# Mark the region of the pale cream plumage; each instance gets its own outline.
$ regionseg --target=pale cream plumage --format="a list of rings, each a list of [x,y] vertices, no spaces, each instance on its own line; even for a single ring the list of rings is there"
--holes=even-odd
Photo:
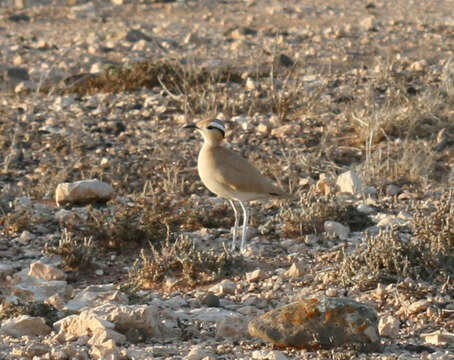
[[[233,208],[235,215],[235,223],[234,227],[232,248],[235,249],[235,245],[239,223],[238,214],[238,210],[233,201],[238,201],[243,209],[244,216],[241,246],[241,251],[243,251],[246,236],[249,214],[244,202],[254,200],[285,197],[291,197],[261,174],[258,169],[237,153],[221,145],[225,132],[224,123],[217,119],[212,120],[206,120],[199,122],[195,125],[189,125],[185,127],[196,129],[203,135],[204,143],[200,151],[198,158],[198,171],[201,179],[205,186],[212,192],[219,196],[229,200]]]

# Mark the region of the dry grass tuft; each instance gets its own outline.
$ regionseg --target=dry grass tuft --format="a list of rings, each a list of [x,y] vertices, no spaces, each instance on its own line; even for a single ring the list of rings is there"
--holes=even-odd
[[[96,247],[91,238],[84,237],[82,238],[73,234],[65,229],[57,245],[53,245],[47,242],[44,247],[44,253],[47,255],[58,255],[62,259],[65,271],[71,271],[87,269],[91,265],[96,254]]]
[[[349,204],[341,203],[332,196],[325,197],[313,196],[308,193],[302,193],[299,203],[300,207],[296,208],[282,209],[281,217],[283,220],[283,230],[285,236],[293,238],[301,238],[305,235],[316,233],[320,233],[324,231],[324,222],[328,220],[336,221],[349,226],[352,231],[360,231],[374,224],[369,216],[360,212],[353,206]]]
[[[241,258],[233,255],[225,248],[222,253],[217,253],[212,249],[207,251],[203,250],[197,250],[192,242],[187,237],[179,236],[173,241],[170,238],[170,233],[165,242],[159,248],[152,245],[149,254],[142,248],[140,258],[135,263],[129,275],[131,284],[133,288],[151,288],[163,286],[168,289],[178,287],[192,287],[198,284],[204,284],[232,274],[240,268],[241,264]]]
[[[202,207],[195,207],[183,199],[179,201],[171,201],[167,199],[156,197],[149,199],[140,196],[134,204],[123,204],[119,203],[115,205],[114,211],[105,213],[102,209],[89,208],[89,218],[79,230],[82,237],[91,238],[100,250],[115,250],[123,253],[141,248],[150,243],[154,246],[160,247],[167,237],[168,233],[174,233],[182,230],[191,231],[197,230],[203,227],[210,228],[231,227],[232,220],[227,207],[215,209],[209,209]]]
[[[374,287],[379,282],[383,283],[396,282],[407,277],[417,280],[422,280],[440,284],[452,281],[454,274],[454,209],[452,194],[445,194],[434,210],[427,215],[427,210],[418,205],[415,210],[416,214],[413,225],[414,233],[410,239],[405,239],[401,237],[397,229],[385,229],[375,236],[366,236],[365,245],[360,245],[350,254],[345,254],[343,261],[335,271],[339,274],[343,285],[358,285],[364,288]]]
[[[33,219],[29,210],[25,209],[22,209],[16,212],[11,212],[3,213],[0,217],[0,225],[3,229],[6,234],[16,234],[21,232],[25,230],[32,230],[34,223]]]

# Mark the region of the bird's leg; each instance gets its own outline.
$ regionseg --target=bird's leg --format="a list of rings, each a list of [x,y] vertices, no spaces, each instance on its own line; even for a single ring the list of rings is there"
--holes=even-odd
[[[249,212],[247,208],[242,201],[239,201],[240,204],[243,210],[244,216],[243,222],[242,237],[240,250],[243,252],[246,239],[248,225],[249,217]]]
[[[235,217],[234,227],[233,232],[232,251],[236,250],[235,249],[237,236],[237,232],[239,223],[238,210],[234,202],[234,201],[229,199],[229,201],[233,209]]]

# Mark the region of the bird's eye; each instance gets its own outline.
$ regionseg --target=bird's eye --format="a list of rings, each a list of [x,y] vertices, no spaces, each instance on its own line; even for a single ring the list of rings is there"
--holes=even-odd
[[[215,128],[213,126],[209,126],[208,125],[207,129],[211,130]]]

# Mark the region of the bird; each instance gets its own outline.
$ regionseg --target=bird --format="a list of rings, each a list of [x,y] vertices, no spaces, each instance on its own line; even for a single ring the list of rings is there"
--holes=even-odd
[[[202,120],[193,124],[186,124],[184,128],[198,131],[202,136],[204,141],[198,156],[197,166],[199,177],[208,190],[220,197],[227,199],[232,207],[235,217],[232,246],[232,251],[236,251],[236,244],[239,222],[239,210],[235,202],[238,202],[243,212],[243,223],[240,250],[243,254],[245,246],[249,216],[248,202],[254,200],[286,198],[291,198],[292,196],[274,184],[267,178],[253,165],[238,153],[222,145],[226,131],[224,121],[215,118]]]

